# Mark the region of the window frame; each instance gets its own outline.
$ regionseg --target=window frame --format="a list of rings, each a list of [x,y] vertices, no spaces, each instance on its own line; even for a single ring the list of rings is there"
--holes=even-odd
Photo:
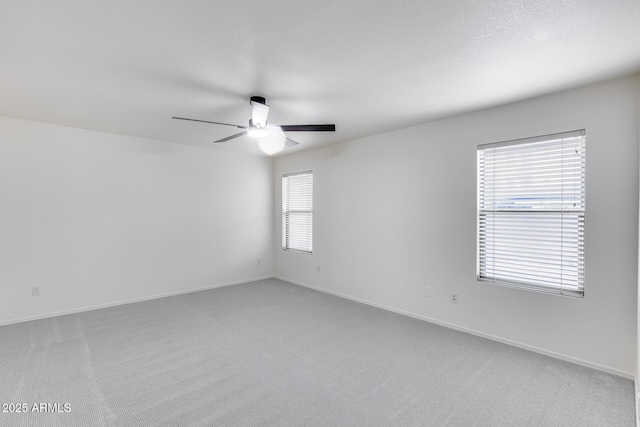
[[[313,208],[314,178],[313,169],[305,171],[283,174],[281,179],[282,187],[282,249],[286,251],[290,251],[308,254],[313,254]],[[302,200],[303,203],[308,204],[308,209],[289,209],[291,194],[288,194],[289,187],[288,180],[293,177],[305,175],[310,176],[309,190],[308,195],[310,200]],[[292,215],[304,215],[308,214],[309,219],[304,230],[308,236],[303,237],[299,236],[298,239],[306,240],[305,244],[309,248],[297,247],[292,247],[291,242],[291,219]]]
[[[585,268],[586,160],[586,131],[582,129],[573,131],[479,145],[477,147],[477,227],[476,276],[479,281],[507,287],[580,298],[584,298]],[[552,188],[559,185],[562,190],[558,198],[552,202],[541,197],[534,202],[524,203],[531,206],[507,206],[505,195],[513,196],[512,200],[525,199],[534,184],[521,184],[526,181],[534,181],[542,176],[534,164],[541,164],[539,158],[529,159],[519,167],[517,172],[510,171],[506,166],[513,168],[513,164],[506,160],[490,162],[484,156],[490,149],[493,155],[500,150],[505,159],[521,148],[531,154],[535,153],[535,144],[541,145],[546,143],[560,152],[560,162],[544,159],[544,166],[552,168],[561,165],[560,177],[553,180],[545,178],[549,183],[536,187],[538,196],[545,196],[553,193]],[[544,232],[554,232],[555,243],[548,244],[556,248],[545,249],[539,261],[531,255],[537,248],[532,249],[523,245],[527,235],[540,226],[545,226]],[[552,277],[560,277],[559,283],[551,284],[540,277],[546,275],[535,268],[548,269]],[[575,140],[577,158],[569,159],[569,148],[565,148],[565,140]],[[542,218],[548,214],[560,219],[560,224],[551,229]],[[524,255],[512,253],[505,255],[515,244],[523,248]],[[574,190],[565,198],[564,188],[567,182],[574,183]],[[500,233],[508,228],[513,237],[502,237]],[[509,178],[496,178],[496,169],[499,174],[504,173]],[[571,251],[564,246],[565,239],[571,242]],[[575,274],[575,284],[565,278],[565,271],[570,272],[566,276],[572,279]],[[487,174],[487,163],[495,168],[490,170],[491,178]],[[554,266],[548,261],[559,261],[559,266]],[[527,174],[522,170],[535,169]],[[575,184],[579,180],[579,187],[576,191]],[[565,171],[565,158],[569,166]],[[543,208],[532,205],[542,203]],[[558,208],[548,207],[558,203]],[[524,276],[528,279],[513,280]],[[565,207],[572,201],[573,207]],[[505,184],[512,188],[504,190]],[[559,249],[560,256],[553,253]],[[486,182],[493,183],[491,189]],[[496,255],[496,247],[498,252],[504,255]],[[531,228],[526,224],[531,221]],[[565,228],[565,217],[568,224]]]

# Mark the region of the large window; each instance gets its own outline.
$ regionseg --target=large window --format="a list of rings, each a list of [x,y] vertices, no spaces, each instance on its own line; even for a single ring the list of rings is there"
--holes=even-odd
[[[283,249],[300,251],[310,253],[312,252],[313,198],[313,175],[312,171],[283,175],[282,180],[282,241]]]
[[[559,134],[483,145],[478,146],[477,156],[478,176],[478,222],[477,279],[519,288],[575,296],[584,296],[585,170],[585,131],[581,130]]]

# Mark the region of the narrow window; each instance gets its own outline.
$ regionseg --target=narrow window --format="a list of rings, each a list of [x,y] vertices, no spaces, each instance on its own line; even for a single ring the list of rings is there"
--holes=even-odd
[[[477,194],[478,200],[477,279],[518,288],[575,296],[584,296],[585,170],[585,131],[581,130],[571,132],[477,146]]]
[[[283,249],[300,251],[308,253],[312,253],[313,197],[313,175],[312,171],[283,175],[282,180],[282,239]]]

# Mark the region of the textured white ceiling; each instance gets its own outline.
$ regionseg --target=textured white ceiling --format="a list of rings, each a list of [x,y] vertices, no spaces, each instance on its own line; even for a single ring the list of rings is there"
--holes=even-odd
[[[249,95],[263,95],[271,106],[269,122],[281,124],[336,123],[336,133],[290,133],[301,144],[285,153],[396,129],[443,117],[594,82],[640,70],[640,0],[386,0],[198,1],[138,0],[80,1],[75,0],[0,0],[0,115],[173,142],[214,147],[213,141],[237,132],[236,128],[171,120],[172,115],[246,125],[250,115]],[[221,144],[215,144],[215,148],[257,153],[255,141],[245,137]]]

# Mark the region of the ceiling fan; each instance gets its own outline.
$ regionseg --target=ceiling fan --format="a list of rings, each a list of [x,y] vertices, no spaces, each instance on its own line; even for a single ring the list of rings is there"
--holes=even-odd
[[[208,123],[235,127],[243,130],[243,131],[227,137],[214,141],[216,143],[221,143],[246,135],[257,138],[261,149],[268,154],[274,154],[284,149],[284,146],[290,147],[300,144],[284,135],[284,132],[331,132],[335,131],[335,124],[295,125],[275,125],[267,124],[267,118],[270,107],[266,103],[266,98],[259,96],[250,96],[250,103],[252,108],[251,117],[247,126],[195,119],[179,117],[171,117],[174,119]]]

